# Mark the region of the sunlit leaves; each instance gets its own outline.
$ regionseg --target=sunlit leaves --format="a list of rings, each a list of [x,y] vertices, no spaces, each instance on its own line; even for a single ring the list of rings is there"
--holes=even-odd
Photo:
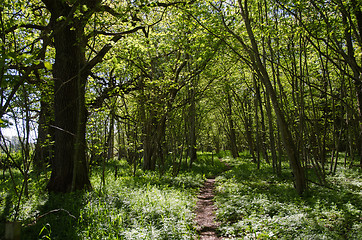
[[[44,65],[47,70],[52,70],[52,64],[48,62],[44,62]]]

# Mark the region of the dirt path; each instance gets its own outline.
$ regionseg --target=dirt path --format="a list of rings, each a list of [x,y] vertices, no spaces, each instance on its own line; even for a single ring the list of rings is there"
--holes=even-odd
[[[220,223],[216,222],[216,217],[215,213],[217,209],[213,202],[215,185],[215,178],[208,178],[205,182],[199,193],[195,211],[196,215],[195,220],[197,224],[196,228],[200,236],[199,240],[219,240],[224,239],[217,236],[216,231],[220,224]],[[225,171],[230,170],[232,167],[228,163],[224,162],[219,158],[220,161],[224,163],[226,167]]]
[[[196,206],[196,211],[195,209],[196,216],[195,220],[197,223],[197,231],[199,232],[201,240],[217,240],[222,239],[217,236],[216,231],[219,224],[215,220],[216,216],[215,215],[216,207],[213,202],[214,194],[214,188],[215,178],[211,178],[206,180],[204,186],[202,187],[198,196],[198,200]]]

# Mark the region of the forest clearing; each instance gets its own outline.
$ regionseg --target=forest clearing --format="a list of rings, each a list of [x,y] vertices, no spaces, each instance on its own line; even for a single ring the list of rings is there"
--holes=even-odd
[[[208,0],[204,1],[190,0],[0,0],[0,238],[11,239],[49,239],[362,239],[362,2],[357,0]]]

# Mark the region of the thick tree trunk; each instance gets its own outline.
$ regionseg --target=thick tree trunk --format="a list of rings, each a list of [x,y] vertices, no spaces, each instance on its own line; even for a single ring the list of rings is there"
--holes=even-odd
[[[248,110],[252,107],[249,106],[250,102],[248,100],[250,99],[245,99],[242,101],[240,101],[240,103],[242,110],[242,117],[245,130],[246,140],[248,144],[249,151],[252,157],[252,161],[255,163],[257,163],[257,159],[255,155],[255,150],[253,138],[253,128],[252,124],[251,111]],[[245,104],[245,108],[244,106]]]
[[[255,163],[257,163],[257,157],[255,155],[255,150],[253,138],[252,126],[252,122],[250,118],[248,116],[244,123],[246,138],[248,145],[249,151],[252,157],[252,161]]]
[[[342,20],[345,27],[345,37],[347,49],[347,53],[344,57],[347,64],[348,63],[352,70],[354,74],[354,81],[357,101],[358,113],[359,134],[358,137],[357,142],[359,142],[358,147],[360,163],[360,167],[362,168],[362,74],[361,67],[359,63],[361,59],[356,59],[355,53],[355,49],[362,46],[362,39],[360,38],[354,39],[352,36],[351,26],[349,21],[350,17],[348,13],[342,10]],[[362,34],[362,12],[360,6],[356,0],[351,0],[351,7],[352,12],[355,17],[357,22],[357,26],[353,29],[360,37]]]
[[[143,144],[143,150],[144,148],[143,157],[143,168],[146,170],[150,170],[155,171],[156,167],[157,160],[159,160],[159,166],[163,168],[164,166],[164,153],[163,155],[164,147],[164,139],[166,127],[166,117],[162,116],[160,120],[157,121],[155,117],[146,120],[144,130],[143,137],[144,135]]]
[[[274,109],[277,118],[277,122],[280,129],[282,141],[286,150],[291,168],[293,172],[295,182],[295,186],[298,194],[302,194],[306,189],[306,181],[305,177],[304,170],[301,165],[297,150],[294,143],[292,136],[287,124],[283,113],[280,107],[274,90],[270,82],[271,81],[263,81],[266,86],[267,92],[270,96]]]
[[[255,118],[254,116],[255,124],[255,137],[256,145],[255,149],[256,151],[257,169],[260,169],[260,164],[261,160],[260,159],[261,145],[261,141],[259,123],[259,119],[258,102],[258,98],[257,93],[256,96],[254,99],[254,108]],[[257,76],[253,75],[253,79],[255,92],[256,94],[257,92],[257,88],[259,88],[259,86],[256,81],[256,77]]]
[[[267,152],[266,139],[266,131],[264,114],[263,105],[260,92],[260,87],[261,86],[257,85],[256,92],[256,97],[258,104],[257,108],[259,105],[260,111],[260,123],[261,125],[260,144],[264,160],[269,164],[269,157]]]
[[[85,87],[87,75],[82,73],[82,69],[85,65],[85,58],[84,47],[82,44],[84,30],[82,26],[77,26],[75,22],[71,25],[63,21],[57,21],[57,28],[54,33],[54,40],[56,52],[55,63],[53,67],[54,87],[54,101],[55,119],[54,123],[55,135],[54,157],[53,161],[51,177],[47,187],[49,191],[60,192],[68,192],[77,190],[90,188],[90,184],[85,154],[86,111],[84,102],[85,94]],[[66,16],[70,9],[68,6],[62,6],[62,16]],[[51,16],[59,18],[61,16]]]

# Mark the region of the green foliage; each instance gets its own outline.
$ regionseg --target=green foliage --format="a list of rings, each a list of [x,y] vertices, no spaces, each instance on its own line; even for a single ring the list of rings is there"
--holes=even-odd
[[[172,169],[161,175],[155,172],[145,172],[138,170],[136,176],[132,177],[132,167],[124,160],[119,161],[111,160],[106,163],[106,183],[103,187],[101,179],[102,171],[100,167],[93,166],[91,178],[93,191],[89,192],[78,192],[66,194],[47,193],[44,190],[50,174],[37,176],[32,174],[29,180],[29,197],[22,199],[18,219],[22,224],[22,239],[166,239],[194,239],[196,233],[193,224],[193,209],[196,203],[196,195],[203,183],[205,176],[218,174],[223,168],[216,157],[213,164],[209,154],[200,154],[199,159],[194,166],[194,171],[181,171],[178,176],[172,177]],[[17,202],[11,183],[8,179],[9,175],[6,171],[6,175],[1,185],[1,210],[2,216],[1,223],[10,220]],[[19,172],[12,172],[21,185],[22,176]],[[116,179],[114,173],[117,168],[118,173]]]
[[[198,173],[203,174],[204,177],[208,178],[217,176],[221,173],[226,169],[226,166],[219,160],[224,153],[215,154],[213,153],[202,153],[204,154],[199,154],[198,157],[197,161],[194,165],[192,171]]]
[[[111,160],[106,165],[106,183],[104,187],[101,180],[102,168],[93,167],[91,179],[94,189],[90,192],[78,192],[67,194],[48,194],[44,190],[49,174],[40,176],[30,175],[29,184],[29,197],[22,199],[18,218],[22,225],[22,239],[193,239],[196,235],[193,223],[193,211],[196,201],[195,197],[205,178],[218,175],[216,191],[217,217],[222,224],[219,229],[221,235],[237,239],[360,239],[362,223],[361,218],[362,211],[361,196],[361,170],[338,168],[337,174],[327,178],[338,190],[333,190],[315,185],[311,185],[309,190],[302,198],[296,194],[292,185],[290,171],[284,162],[281,177],[276,177],[269,165],[262,164],[260,170],[256,170],[256,164],[250,163],[250,155],[243,153],[240,159],[233,159],[221,152],[220,156],[224,156],[223,161],[234,167],[228,170],[215,155],[213,162],[211,153],[199,154],[192,171],[181,171],[177,177],[172,177],[172,168],[161,175],[155,172],[138,170],[136,176],[132,176],[132,170],[126,161]],[[1,223],[10,220],[18,202],[6,171],[1,186]],[[20,186],[22,175],[16,171],[12,171]],[[117,168],[118,173],[116,179],[114,173]]]
[[[179,163],[181,171],[175,178],[178,161],[190,147],[190,131],[191,101],[195,106],[197,148],[218,151],[228,145],[229,120],[233,120],[239,150],[248,148],[259,155],[264,149],[266,153],[281,144],[275,114],[271,108],[268,115],[268,88],[260,83],[268,76],[277,98],[273,105],[279,102],[290,131],[298,154],[303,155],[301,165],[307,165],[312,161],[318,166],[327,168],[326,153],[330,150],[348,150],[348,157],[358,152],[361,134],[356,95],[360,95],[361,47],[358,13],[361,5],[352,1],[332,1],[327,4],[323,1],[244,1],[245,6],[239,6],[236,1],[201,1],[164,8],[154,1],[103,1],[101,6],[95,7],[75,1],[62,1],[72,7],[69,17],[61,16],[53,23],[49,11],[41,0],[22,1],[2,0],[0,6],[0,48],[0,98],[1,106],[0,127],[7,127],[13,121],[22,134],[35,128],[41,110],[39,101],[46,102],[53,109],[53,77],[49,76],[55,62],[55,37],[59,32],[54,26],[62,22],[73,26],[70,30],[83,31],[78,42],[84,42],[84,61],[96,59],[97,64],[86,71],[88,75],[85,100],[89,111],[86,139],[94,192],[60,195],[44,193],[49,173],[38,176],[31,173],[29,179],[29,198],[21,198],[18,219],[26,225],[24,235],[30,239],[121,238],[191,239],[194,234],[191,224],[194,196],[205,178],[220,175],[226,168],[217,158],[222,158],[236,166],[218,178],[218,216],[224,223],[220,229],[223,235],[250,238],[299,238],[318,239],[361,238],[361,172],[339,167],[336,175],[326,176],[332,190],[312,185],[303,198],[297,196],[291,183],[291,175],[284,162],[281,177],[276,179],[270,167],[262,164],[260,172],[244,155],[241,162],[226,158],[228,152],[200,154],[191,171],[188,162]],[[18,170],[12,170],[14,181],[5,169],[1,182],[2,220],[12,220],[17,210],[17,197],[22,190],[23,176]],[[156,143],[146,152],[158,152],[156,167],[162,174],[139,169],[146,136],[151,136],[149,143]],[[101,181],[103,174],[101,165],[109,149],[117,151],[120,157],[127,157],[129,162],[111,160],[105,164],[105,185]],[[25,169],[23,161],[30,159],[31,151],[11,153],[14,160],[10,165],[18,165],[20,170]],[[247,23],[242,8],[248,13],[253,37],[246,30]],[[58,124],[52,124],[53,112],[49,111],[46,123],[59,128]],[[309,179],[317,182],[318,178],[310,170]],[[251,53],[251,41],[254,37],[257,47]],[[262,65],[266,73],[258,73],[257,65]],[[225,106],[230,93],[230,110]],[[261,95],[259,100],[255,97],[259,90]],[[35,89],[34,81],[41,82]]]
[[[297,196],[291,182],[290,170],[284,167],[281,178],[275,177],[270,166],[263,164],[260,171],[256,171],[256,165],[245,159],[239,159],[231,161],[234,166],[232,170],[226,172],[217,178],[217,193],[216,202],[218,206],[217,215],[222,224],[219,230],[223,236],[247,239],[361,239],[362,220],[361,188],[356,188],[361,185],[360,177],[350,178],[345,176],[357,176],[361,170],[351,170],[339,169],[338,175],[330,178],[335,184],[345,186],[334,190],[311,184],[309,191],[302,197]]]
[[[191,220],[193,216],[191,212],[193,203],[192,195],[168,186],[145,184],[135,181],[133,186],[129,186],[127,182],[131,179],[126,179],[110,182],[107,190],[103,189],[103,193],[99,197],[99,193],[95,192],[87,196],[87,205],[82,209],[80,214],[82,233],[83,239],[192,239],[193,231]]]

